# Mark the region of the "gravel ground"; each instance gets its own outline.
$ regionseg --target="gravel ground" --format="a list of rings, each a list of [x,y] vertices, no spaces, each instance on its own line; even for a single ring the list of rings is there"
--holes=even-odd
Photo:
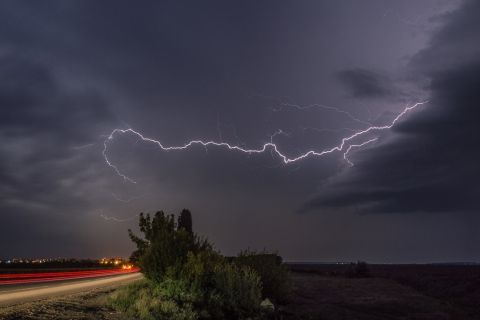
[[[13,306],[0,308],[0,319],[5,320],[65,320],[69,319],[74,320],[80,319],[85,320],[125,320],[129,319],[120,313],[106,306],[106,300],[109,294],[115,290],[114,288],[101,288],[78,294],[74,294],[61,297],[45,299],[37,301]]]

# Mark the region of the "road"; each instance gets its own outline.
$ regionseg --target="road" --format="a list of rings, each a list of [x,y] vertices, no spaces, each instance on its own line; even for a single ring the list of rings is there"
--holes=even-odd
[[[122,285],[142,278],[142,274],[138,272],[131,272],[126,274],[104,275],[96,277],[67,279],[48,280],[45,282],[37,281],[32,283],[28,283],[4,285],[0,285],[0,306],[8,306],[56,296],[61,296],[90,290],[98,288]]]

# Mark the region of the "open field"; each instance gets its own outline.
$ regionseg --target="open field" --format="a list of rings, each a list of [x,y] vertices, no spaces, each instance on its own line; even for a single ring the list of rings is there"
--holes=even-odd
[[[319,314],[318,319],[480,319],[480,266],[476,265],[369,265],[371,277],[358,279],[343,277],[348,265],[305,265],[291,265],[294,285],[294,289],[289,303],[285,308],[287,314]]]

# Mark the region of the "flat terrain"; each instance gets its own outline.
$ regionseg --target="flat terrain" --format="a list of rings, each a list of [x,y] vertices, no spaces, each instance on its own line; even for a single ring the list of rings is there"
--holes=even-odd
[[[438,300],[424,295],[412,288],[399,284],[393,280],[378,278],[353,279],[341,277],[331,277],[311,274],[293,273],[293,291],[288,303],[280,309],[283,319],[320,319],[331,320],[350,319],[363,320],[404,319],[429,319],[434,320],[451,319],[452,310]]]
[[[346,278],[344,275],[348,265],[313,265],[292,265],[293,289],[289,303],[283,307],[284,319],[444,319],[480,319],[480,266],[476,265],[369,265],[370,277],[366,278]]]
[[[303,265],[293,267],[292,277],[293,289],[286,304],[279,307],[276,319],[289,320],[307,319],[342,320],[378,320],[382,319],[401,320],[435,320],[480,319],[480,267],[476,266],[395,265],[385,266],[370,266],[371,277],[365,278],[348,278],[343,275],[347,266],[337,265]],[[57,319],[90,319],[123,320],[130,319],[106,306],[107,297],[115,287],[102,287],[60,297],[48,298],[43,300],[0,309],[0,319],[52,320]]]

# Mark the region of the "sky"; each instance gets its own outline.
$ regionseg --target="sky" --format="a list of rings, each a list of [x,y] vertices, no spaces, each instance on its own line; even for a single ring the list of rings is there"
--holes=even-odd
[[[474,0],[258,1],[227,2],[223,1],[68,1],[4,1],[0,3],[0,257],[79,257],[128,256],[133,249],[126,229],[137,230],[137,214],[159,211],[176,214],[186,207],[192,211],[195,231],[211,240],[223,254],[233,255],[246,248],[276,250],[288,261],[356,261],[391,263],[458,261],[480,261],[480,173],[479,164],[480,42],[480,2]],[[194,140],[239,146],[241,150],[195,144],[177,151],[160,148],[183,146]],[[313,150],[316,154],[285,164],[280,154],[292,160]],[[341,144],[343,139],[373,127],[378,129],[369,130]],[[266,142],[265,152],[247,153],[243,150],[261,150]],[[343,147],[322,155],[317,154],[339,146]]]

